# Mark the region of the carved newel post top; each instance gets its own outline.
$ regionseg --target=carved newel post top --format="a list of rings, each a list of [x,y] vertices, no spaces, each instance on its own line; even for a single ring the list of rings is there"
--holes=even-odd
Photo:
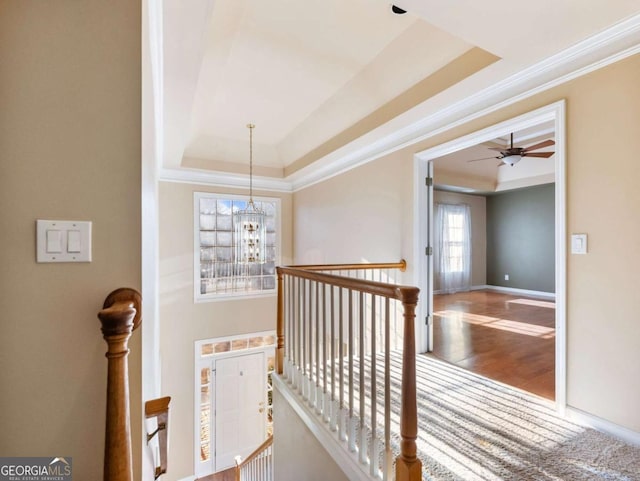
[[[139,326],[141,322],[141,296],[136,290],[129,288],[121,288],[114,291],[108,295],[104,303],[103,309],[97,314],[102,324],[102,332],[105,337],[125,334],[129,334]]]
[[[106,309],[101,310],[98,314],[98,317],[102,324],[102,332],[105,337],[123,334],[130,334],[133,330],[134,322],[134,318],[136,314],[136,310],[132,305],[120,304]]]

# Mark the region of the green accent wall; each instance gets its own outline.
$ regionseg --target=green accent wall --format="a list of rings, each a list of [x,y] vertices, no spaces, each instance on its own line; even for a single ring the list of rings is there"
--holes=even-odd
[[[555,292],[555,183],[491,195],[487,197],[487,284],[491,285],[547,292]],[[505,274],[509,274],[509,281],[505,280]]]

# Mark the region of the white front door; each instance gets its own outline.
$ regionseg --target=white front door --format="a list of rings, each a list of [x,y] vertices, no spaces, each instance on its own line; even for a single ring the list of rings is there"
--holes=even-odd
[[[260,352],[216,360],[215,365],[216,374],[215,379],[215,402],[216,406],[215,423],[215,472],[234,466],[234,457],[240,455],[243,459],[262,443],[265,438],[265,403],[266,397],[265,382],[265,352]]]

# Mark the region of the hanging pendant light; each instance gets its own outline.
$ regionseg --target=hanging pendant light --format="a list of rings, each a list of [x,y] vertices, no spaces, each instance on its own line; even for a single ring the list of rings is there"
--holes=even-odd
[[[265,212],[257,208],[253,201],[252,184],[252,162],[253,150],[252,143],[254,124],[248,124],[250,145],[250,198],[245,210],[235,212],[235,233],[236,255],[236,263],[241,265],[260,264],[265,263],[266,247],[266,226],[265,224],[266,216]]]

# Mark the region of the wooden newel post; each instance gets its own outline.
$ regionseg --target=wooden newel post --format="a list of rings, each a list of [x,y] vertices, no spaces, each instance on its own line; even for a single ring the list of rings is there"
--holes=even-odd
[[[283,374],[284,350],[284,289],[283,274],[278,267],[277,270],[277,338],[276,361],[276,374]]]
[[[417,418],[416,367],[415,315],[415,311],[418,300],[419,289],[415,288],[401,288],[404,317],[403,363],[401,397],[401,418],[400,423],[401,437],[400,454],[396,460],[396,481],[418,481],[422,479],[422,463],[417,457],[417,450],[416,443],[418,427]]]
[[[128,363],[127,358],[129,353],[128,342],[132,332],[139,326],[141,319],[141,297],[137,291],[127,288],[123,288],[112,292],[105,301],[103,308],[98,314],[102,327],[103,336],[108,345],[106,356],[108,361],[107,398],[105,440],[104,472],[103,477],[104,481],[133,481],[130,426]]]

